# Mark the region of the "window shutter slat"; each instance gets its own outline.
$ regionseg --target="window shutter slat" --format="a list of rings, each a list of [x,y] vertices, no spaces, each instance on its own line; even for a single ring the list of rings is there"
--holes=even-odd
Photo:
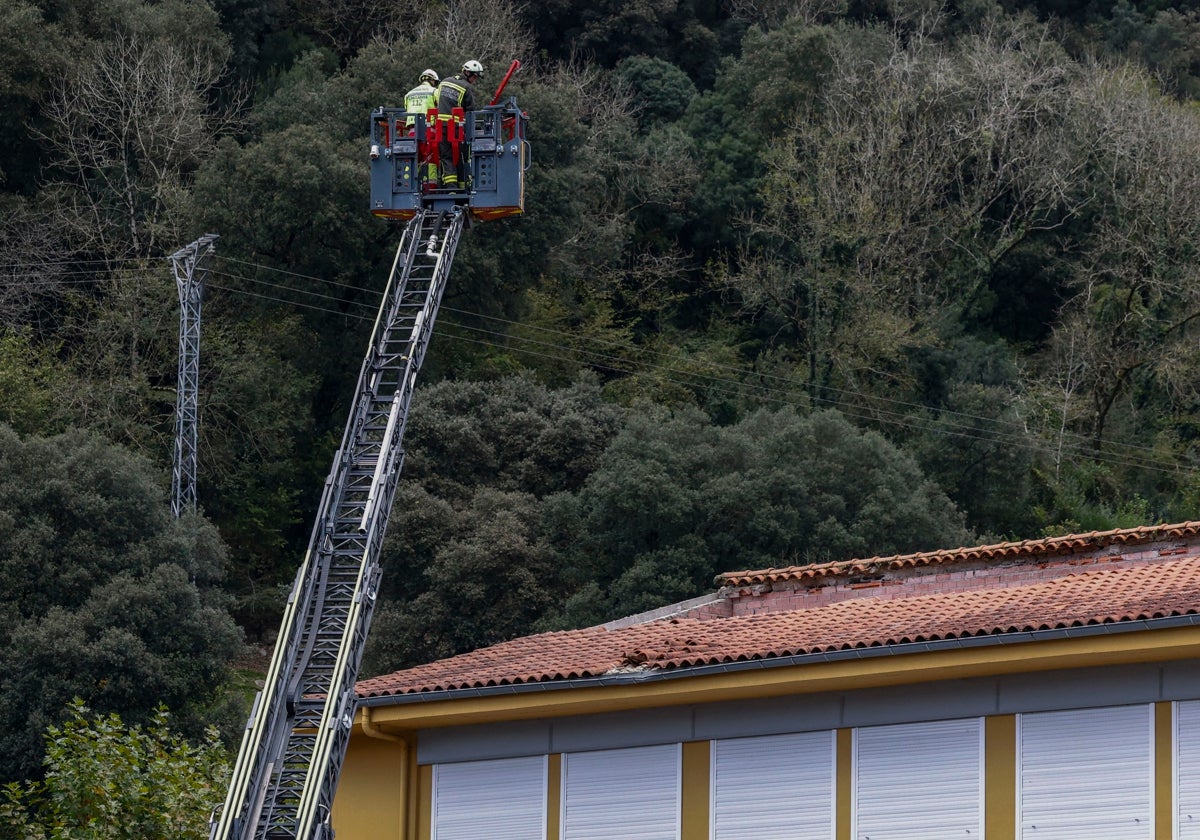
[[[563,756],[563,805],[562,840],[609,840],[620,837],[624,840],[678,840],[680,814],[680,745],[670,745],[567,754]]]
[[[854,810],[856,840],[923,840],[958,837],[968,840],[982,837],[982,721],[970,719],[861,728],[855,731]]]

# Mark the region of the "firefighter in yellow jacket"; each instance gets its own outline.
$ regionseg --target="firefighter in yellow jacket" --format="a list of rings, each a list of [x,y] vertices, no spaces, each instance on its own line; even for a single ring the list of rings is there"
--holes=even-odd
[[[405,121],[410,134],[414,132],[415,114],[427,115],[429,111],[437,109],[437,86],[440,80],[438,74],[432,69],[426,69],[420,75],[419,84],[406,94],[404,100],[405,110],[409,115]],[[431,162],[433,156],[431,147],[428,151],[423,150],[420,157],[423,180],[431,184],[436,183],[438,174],[436,164]]]
[[[438,119],[442,122],[443,138],[439,145],[439,155],[443,187],[454,189],[468,189],[470,185],[468,177],[469,168],[469,149],[466,143],[457,144],[446,136],[449,129],[454,130],[453,110],[460,107],[467,116],[475,107],[474,84],[482,78],[484,68],[478,60],[469,60],[463,64],[460,74],[441,81],[437,89],[437,99]],[[455,145],[459,146],[457,164],[454,159]]]

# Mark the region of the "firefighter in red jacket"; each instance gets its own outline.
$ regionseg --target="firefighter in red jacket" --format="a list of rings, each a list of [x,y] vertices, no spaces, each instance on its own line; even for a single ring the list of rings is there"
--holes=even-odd
[[[458,141],[461,136],[461,123],[453,117],[454,108],[461,108],[466,116],[475,108],[474,84],[482,78],[484,68],[478,60],[468,60],[463,64],[460,74],[442,80],[437,89],[437,101],[438,115],[442,130],[442,139],[439,145],[442,186],[451,189],[469,190],[469,149],[466,144]],[[454,156],[457,149],[457,162]]]

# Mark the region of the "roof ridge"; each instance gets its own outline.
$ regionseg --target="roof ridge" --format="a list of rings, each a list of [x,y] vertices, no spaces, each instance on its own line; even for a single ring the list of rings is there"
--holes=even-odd
[[[1200,533],[1200,521],[1187,521],[1180,523],[1142,526],[1049,537],[1033,540],[1012,541],[980,546],[938,550],[786,567],[727,572],[717,575],[714,582],[718,585],[734,586],[790,579],[825,577],[867,571],[883,566],[892,568],[974,560],[1073,552],[1086,548],[1102,548],[1108,545],[1151,540],[1165,536],[1194,536]]]

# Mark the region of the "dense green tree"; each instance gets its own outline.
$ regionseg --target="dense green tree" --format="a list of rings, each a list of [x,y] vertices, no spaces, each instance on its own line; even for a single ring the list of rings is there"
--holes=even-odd
[[[706,174],[690,205],[690,223],[684,233],[687,244],[705,261],[725,259],[737,243],[733,223],[760,206],[760,191],[768,169],[764,157],[776,136],[789,130],[793,121],[807,118],[815,106],[824,76],[832,70],[835,35],[829,28],[811,25],[793,16],[777,29],[766,30],[756,27],[748,30],[741,44],[742,59],[724,61],[714,87],[694,100],[684,122],[696,143],[701,169]],[[866,50],[876,41],[860,31],[856,35]]]
[[[634,56],[622,60],[616,67],[616,77],[633,91],[633,106],[642,131],[646,131],[653,125],[676,122],[685,112],[698,91],[690,78],[677,67],[661,59],[644,56]]]
[[[0,7],[0,111],[6,115],[0,129],[0,189],[29,195],[36,191],[39,165],[41,158],[39,146],[28,131],[29,124],[36,120],[39,102],[50,90],[54,80],[67,70],[69,62],[68,40],[60,26],[46,20],[42,8],[25,0],[14,0]]]
[[[554,492],[577,490],[599,464],[602,454],[621,423],[623,412],[603,400],[600,388],[590,376],[564,388],[548,388],[526,374],[490,381],[443,382],[421,388],[414,397],[414,405],[406,436],[405,482],[413,482],[454,503],[483,488],[531,494],[539,499]]]
[[[398,487],[383,552],[382,602],[365,667],[378,672],[521,635],[550,609],[563,590],[558,557],[540,534],[541,500],[552,493],[577,491],[596,468],[626,413],[602,400],[600,387],[592,380],[580,381],[567,388],[546,388],[527,375],[482,382],[444,382],[418,390],[406,435],[406,473]]]
[[[964,335],[919,349],[909,361],[918,382],[912,399],[897,406],[897,424],[879,426],[894,439],[903,441],[929,478],[937,483],[964,513],[968,525],[981,536],[1004,537],[1036,533],[1043,524],[1033,509],[1039,500],[1034,467],[1044,458],[1044,445],[1022,416],[1020,377],[1012,351],[1002,342],[986,343],[976,336]],[[922,405],[922,409],[903,411],[904,406]]]
[[[208,817],[223,799],[230,768],[217,730],[210,727],[203,740],[193,744],[169,728],[170,721],[165,706],[158,706],[144,726],[126,725],[118,714],[90,718],[91,710],[76,698],[68,707],[69,717],[62,725],[49,725],[45,732],[45,782],[11,783],[0,791],[0,835],[35,840],[63,840],[85,837],[95,840],[145,840],[156,836],[200,840],[208,836]]]
[[[872,432],[861,432],[835,411],[803,417],[790,408],[758,411],[733,426],[717,427],[699,411],[651,412],[635,416],[615,438],[602,463],[578,493],[558,495],[547,501],[547,535],[566,559],[568,580],[580,589],[556,621],[572,625],[600,621],[704,593],[717,572],[904,552],[958,544],[970,538],[954,505],[921,472],[915,461]]]
[[[396,557],[394,547],[385,566],[385,575],[405,575],[417,559],[426,559],[418,580],[399,581],[402,588],[421,591],[410,599],[384,602],[374,626],[364,665],[365,673],[378,673],[447,656],[521,636],[556,605],[561,595],[558,555],[539,535],[540,503],[534,495],[482,488],[458,508],[434,499],[410,483],[397,495],[397,505],[405,510],[398,527],[413,531],[401,539],[408,543],[430,540],[429,554],[419,557]],[[418,520],[423,520],[428,530],[417,530]]]
[[[172,518],[159,475],[143,460],[78,431],[51,438],[22,438],[6,427],[0,427],[0,671],[1,756],[0,779],[33,778],[40,759],[38,732],[59,720],[66,703],[77,695],[99,710],[119,712],[134,723],[146,720],[158,703],[170,703],[191,726],[218,701],[230,658],[240,650],[240,634],[223,607],[224,597],[218,589],[226,557],[214,527],[198,517]]]
[[[580,54],[606,67],[613,67],[621,59],[637,55],[653,55],[680,66],[699,84],[706,85],[711,81],[719,55],[719,32],[726,16],[718,3],[693,0],[642,0],[638,2],[556,0],[528,7],[526,13],[538,43],[551,57],[564,60]]]

